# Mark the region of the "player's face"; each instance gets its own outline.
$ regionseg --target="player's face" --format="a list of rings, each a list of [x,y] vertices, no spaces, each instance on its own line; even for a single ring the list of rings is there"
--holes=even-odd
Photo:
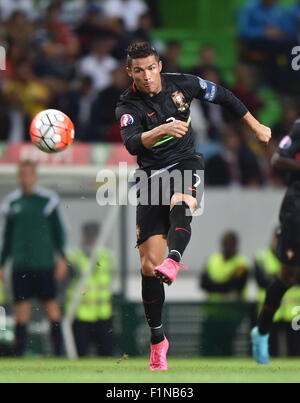
[[[19,182],[22,189],[24,193],[28,194],[32,193],[32,192],[37,180],[37,175],[34,167],[27,165],[29,166],[24,166],[20,168],[19,175]]]
[[[138,90],[151,96],[158,94],[162,90],[161,75],[162,65],[161,61],[157,61],[154,55],[152,55],[145,58],[133,59],[131,67],[127,68],[127,71],[129,75],[133,80]]]

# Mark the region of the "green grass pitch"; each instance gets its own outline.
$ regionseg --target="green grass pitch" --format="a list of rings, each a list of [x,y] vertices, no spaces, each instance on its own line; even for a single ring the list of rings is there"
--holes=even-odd
[[[169,371],[150,372],[147,368],[148,362],[147,358],[130,358],[122,359],[113,358],[81,360],[73,361],[54,359],[0,359],[0,383],[57,383],[152,383],[174,383],[185,382],[189,383],[230,382],[238,383],[267,382],[291,382],[300,383],[300,359],[274,359],[269,366],[259,366],[250,359],[215,359],[207,358],[181,359],[169,358]]]

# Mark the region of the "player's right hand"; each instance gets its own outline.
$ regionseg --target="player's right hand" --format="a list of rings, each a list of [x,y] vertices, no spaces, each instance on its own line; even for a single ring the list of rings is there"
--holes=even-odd
[[[179,120],[175,120],[168,123],[164,124],[164,130],[166,134],[172,137],[183,138],[181,137],[185,136],[188,131],[188,127],[189,127],[188,123]]]
[[[264,125],[260,124],[255,128],[254,133],[255,135],[258,140],[264,143],[268,143],[270,141],[271,137],[271,129]]]

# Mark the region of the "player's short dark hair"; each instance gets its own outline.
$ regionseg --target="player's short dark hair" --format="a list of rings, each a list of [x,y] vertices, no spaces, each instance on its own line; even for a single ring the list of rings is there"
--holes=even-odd
[[[133,58],[134,59],[145,58],[149,56],[154,55],[157,61],[159,60],[159,56],[158,53],[155,48],[153,48],[149,42],[133,42],[127,49],[127,67],[131,67]]]

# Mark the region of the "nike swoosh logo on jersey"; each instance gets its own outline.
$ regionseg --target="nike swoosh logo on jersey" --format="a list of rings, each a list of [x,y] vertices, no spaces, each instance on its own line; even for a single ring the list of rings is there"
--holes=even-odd
[[[155,115],[156,112],[152,112],[154,113],[147,113],[148,117],[153,117],[151,116]]]

